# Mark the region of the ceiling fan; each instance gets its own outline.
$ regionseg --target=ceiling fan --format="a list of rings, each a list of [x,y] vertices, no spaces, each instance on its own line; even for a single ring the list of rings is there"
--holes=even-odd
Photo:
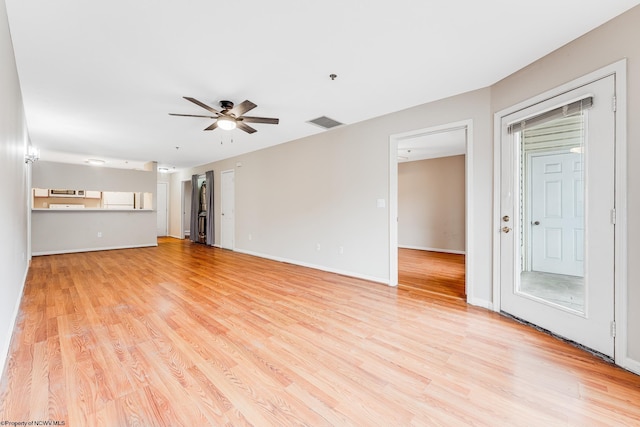
[[[246,116],[242,115],[258,106],[247,99],[235,107],[232,101],[224,100],[220,101],[221,112],[192,97],[182,97],[185,99],[205,109],[214,115],[197,115],[168,113],[173,116],[196,117],[201,117],[205,118],[216,119],[214,123],[204,129],[205,131],[212,130],[219,128],[226,130],[230,130],[236,128],[240,129],[250,134],[254,133],[258,131],[245,123],[279,124],[279,118],[273,118]]]

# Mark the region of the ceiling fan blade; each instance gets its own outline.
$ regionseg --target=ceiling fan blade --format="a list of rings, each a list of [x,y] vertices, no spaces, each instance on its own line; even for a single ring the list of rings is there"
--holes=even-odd
[[[191,117],[195,117],[208,118],[215,119],[218,117],[214,116],[199,115],[183,114],[174,113],[170,113],[168,114],[174,116]]]
[[[219,112],[213,108],[201,102],[194,98],[190,97],[182,97],[185,99],[209,111],[215,114],[219,114]]]
[[[217,120],[216,122],[215,122],[208,127],[203,130],[208,131],[216,129],[218,126]]]
[[[274,124],[279,124],[279,119],[277,118],[255,117],[248,116],[244,116],[239,119],[241,120],[248,123],[255,123]]]
[[[242,116],[245,113],[257,107],[257,105],[247,99],[240,104],[236,106],[235,106],[228,112],[238,117]]]
[[[257,130],[247,125],[241,121],[237,121],[236,124],[238,129],[240,129],[250,134],[257,132],[255,131]]]

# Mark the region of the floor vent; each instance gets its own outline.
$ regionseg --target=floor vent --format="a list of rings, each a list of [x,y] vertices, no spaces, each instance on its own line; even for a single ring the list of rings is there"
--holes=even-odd
[[[322,116],[315,119],[309,121],[307,122],[323,128],[325,129],[329,129],[344,124],[325,116]]]

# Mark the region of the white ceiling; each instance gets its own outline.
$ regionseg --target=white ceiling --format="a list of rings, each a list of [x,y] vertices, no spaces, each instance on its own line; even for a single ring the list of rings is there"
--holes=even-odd
[[[451,156],[466,154],[466,129],[455,129],[413,136],[398,141],[398,163],[423,160]]]
[[[348,124],[490,85],[637,4],[640,0],[557,0],[515,1],[511,0],[385,1],[324,0],[320,1],[280,0],[246,0],[242,2],[145,0],[88,1],[84,0],[6,0],[31,142],[42,150],[43,160],[82,161],[87,158],[104,158],[113,163],[158,161],[160,165],[179,168],[199,165],[324,131],[306,122],[323,115]],[[238,103],[248,98],[259,106],[249,115],[281,118],[279,125],[256,124],[257,133],[249,135],[241,131],[202,131],[213,121],[201,118],[173,117],[167,113],[208,114],[181,96],[190,96],[216,107],[222,98]],[[339,75],[334,82],[328,77],[331,73]]]

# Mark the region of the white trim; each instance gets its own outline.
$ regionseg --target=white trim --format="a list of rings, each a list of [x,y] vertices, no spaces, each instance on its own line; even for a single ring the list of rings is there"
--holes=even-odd
[[[615,197],[616,216],[615,233],[615,315],[617,331],[615,341],[615,362],[623,367],[628,362],[636,367],[630,369],[640,375],[640,365],[628,359],[628,293],[627,270],[628,266],[627,191],[627,148],[628,144],[627,137],[627,62],[624,58],[611,66],[615,71],[616,117],[615,129],[616,133],[616,169],[615,184],[616,188]]]
[[[474,278],[473,239],[473,184],[473,119],[468,119],[461,121],[390,135],[389,140],[389,286],[397,286],[398,282],[398,173],[397,155],[398,142],[403,139],[425,135],[445,132],[460,129],[466,129],[465,156],[465,251],[466,255],[465,266],[465,292],[467,296],[467,304],[486,306],[475,299],[473,282]]]
[[[464,255],[465,251],[438,248],[424,247],[416,246],[398,245],[398,248],[407,249],[418,250],[434,252],[444,253],[457,254]]]
[[[234,251],[239,253],[275,261],[287,263],[303,267],[342,275],[365,280],[382,284],[389,285],[388,281],[380,278],[366,275],[363,275],[349,271],[337,269],[329,268],[325,266],[308,263],[282,257],[275,256],[236,248]]]
[[[494,133],[493,162],[494,173],[493,176],[493,218],[491,230],[493,234],[492,249],[492,275],[493,279],[492,294],[492,306],[494,311],[500,312],[501,308],[500,275],[500,220],[501,174],[501,153],[502,125],[502,117],[510,114],[503,110],[494,114],[493,135]]]
[[[640,375],[640,361],[636,361],[636,360],[625,357],[622,361],[621,363],[617,363],[616,359],[616,363],[625,369],[626,369],[638,375]]]
[[[398,287],[398,194],[398,164],[397,160],[398,152],[399,135],[391,135],[389,142],[389,271],[388,286]]]
[[[167,237],[176,238],[174,239],[184,240],[184,237],[181,238],[181,237],[174,235],[170,234],[165,237]]]
[[[474,298],[469,298],[468,296],[467,300],[468,304],[476,306],[487,309],[493,311],[493,306],[492,302],[484,299]]]
[[[186,182],[192,182],[189,180],[180,180],[179,193],[180,191],[180,204],[181,208],[179,218],[180,216],[180,235],[181,235],[180,239],[184,239],[186,232],[184,225],[186,213],[185,198],[185,193],[186,195],[185,188]],[[191,213],[191,206],[188,207]]]
[[[500,152],[502,130],[502,118],[511,114],[611,75],[615,75],[615,90],[617,101],[617,107],[615,128],[616,136],[616,153],[615,199],[616,213],[615,242],[615,310],[614,314],[617,326],[614,359],[616,364],[634,371],[640,371],[638,363],[627,358],[627,341],[628,319],[627,306],[628,294],[627,271],[628,258],[627,243],[627,171],[626,158],[628,141],[627,140],[627,59],[625,58],[605,67],[495,113],[494,118],[494,149],[493,228],[494,232],[493,245],[493,307],[494,311],[500,311],[500,236],[498,231],[500,224]]]
[[[26,267],[21,286],[19,292],[19,296],[15,304],[10,324],[8,325],[7,334],[2,336],[10,337],[3,346],[0,356],[0,378],[4,378],[4,375],[7,363],[9,359],[9,354],[11,347],[16,322],[24,293],[25,286],[30,266],[30,261]]]
[[[159,245],[156,243],[154,244],[128,245],[122,246],[99,247],[93,248],[83,248],[63,250],[34,252],[33,256],[53,255],[62,254],[88,252],[124,249],[140,248],[147,247],[155,247]]]

